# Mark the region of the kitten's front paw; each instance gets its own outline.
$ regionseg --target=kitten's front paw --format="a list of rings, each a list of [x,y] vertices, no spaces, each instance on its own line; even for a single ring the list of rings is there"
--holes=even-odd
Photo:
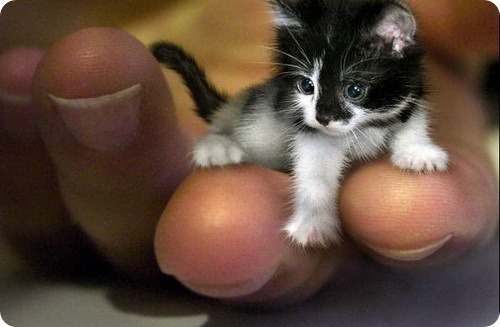
[[[301,247],[326,247],[332,244],[340,243],[341,239],[340,224],[336,218],[330,215],[321,217],[302,216],[295,214],[284,227],[284,231],[291,242]],[[328,222],[328,224],[318,223],[318,221]]]
[[[207,168],[214,166],[222,166],[241,163],[244,157],[244,153],[238,145],[234,141],[230,140],[227,136],[215,134],[209,134],[195,142],[193,150],[193,160],[198,167]]]
[[[424,172],[445,171],[448,166],[448,155],[444,150],[433,144],[428,144],[426,145],[410,145],[392,154],[391,160],[394,165],[404,170],[411,170],[419,172],[424,171]]]

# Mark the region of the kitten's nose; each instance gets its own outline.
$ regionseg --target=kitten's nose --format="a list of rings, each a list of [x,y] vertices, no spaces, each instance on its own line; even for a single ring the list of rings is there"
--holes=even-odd
[[[326,126],[332,121],[332,117],[331,115],[318,113],[316,116],[316,119],[321,125]]]

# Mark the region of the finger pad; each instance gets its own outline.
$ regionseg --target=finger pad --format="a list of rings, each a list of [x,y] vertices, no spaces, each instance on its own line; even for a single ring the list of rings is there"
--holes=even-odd
[[[282,206],[286,182],[278,173],[252,167],[243,168],[227,168],[196,172],[187,179],[171,200],[159,224],[156,236],[156,251],[158,260],[164,271],[171,273],[184,280],[189,280],[204,284],[235,283],[263,274],[263,270],[275,269],[283,243],[280,231],[281,223],[286,215],[286,208]]]
[[[490,219],[492,208],[492,190],[491,183],[485,180],[475,167],[460,157],[453,155],[452,166],[447,173],[418,174],[399,171],[383,160],[363,167],[346,181],[341,200],[341,207],[346,229],[357,239],[377,247],[402,250],[419,248],[449,235],[465,239],[473,239],[486,228],[486,221]]]

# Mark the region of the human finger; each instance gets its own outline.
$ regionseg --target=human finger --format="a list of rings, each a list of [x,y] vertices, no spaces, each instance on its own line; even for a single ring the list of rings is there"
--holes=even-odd
[[[0,129],[0,231],[2,236],[24,261],[39,272],[43,271],[72,272],[79,270],[91,262],[96,263],[95,258],[85,239],[67,218],[66,210],[58,193],[56,179],[51,161],[46,151],[36,126],[36,113],[37,109],[32,100],[31,87],[33,75],[45,52],[37,48],[20,46],[12,48],[0,55]],[[77,253],[79,260],[74,260]]]
[[[34,81],[35,102],[40,109],[39,125],[43,139],[53,162],[63,200],[74,222],[80,227],[106,259],[120,269],[136,276],[157,270],[152,248],[156,223],[170,195],[189,169],[187,162],[188,141],[177,123],[172,100],[160,68],[145,46],[129,35],[120,31],[106,28],[92,28],[79,31],[57,42],[42,59]]]
[[[287,240],[282,231],[283,225],[289,214],[289,195],[292,183],[287,175],[255,166],[245,166],[194,172],[180,187],[169,203],[159,223],[155,243],[157,258],[164,273],[174,276],[189,288],[200,294],[241,303],[254,303],[281,305],[299,301],[314,293],[344,264],[351,253],[349,248],[321,249],[300,249]]]
[[[384,160],[363,166],[346,180],[341,197],[341,207],[344,225],[354,240],[380,261],[389,261],[394,264],[416,262],[420,265],[432,262],[439,262],[458,256],[480,244],[488,241],[494,233],[498,215],[497,186],[492,167],[485,149],[487,128],[481,103],[475,94],[465,82],[439,64],[433,63],[431,67],[433,86],[432,108],[435,118],[435,139],[450,152],[450,166],[448,172],[425,175],[402,172]]]

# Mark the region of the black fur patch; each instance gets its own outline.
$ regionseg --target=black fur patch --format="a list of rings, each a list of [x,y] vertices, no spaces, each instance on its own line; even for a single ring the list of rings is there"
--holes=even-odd
[[[414,31],[413,27],[403,25],[412,23],[411,12],[397,0],[269,0],[281,20],[287,24],[277,26],[276,35],[276,50],[274,54],[276,69],[275,73],[266,84],[271,90],[253,88],[247,100],[247,105],[259,101],[259,97],[268,97],[279,116],[302,130],[307,128],[304,119],[304,108],[297,107],[297,79],[304,76],[311,76],[318,63],[322,63],[320,72],[318,89],[321,89],[316,109],[318,121],[326,124],[328,119],[348,122],[354,114],[347,104],[344,89],[350,83],[360,83],[368,87],[367,96],[354,104],[369,111],[389,113],[399,102],[410,94],[421,96],[425,95],[425,81],[422,64],[424,52],[418,41],[418,35],[410,35],[402,41],[396,37],[392,38],[390,28],[386,34],[379,31],[381,22],[396,20],[395,28],[401,27],[403,32]],[[227,102],[227,96],[209,83],[203,70],[190,55],[186,54],[180,47],[168,42],[160,42],[152,45],[152,52],[157,59],[180,74],[191,93],[197,107],[197,114],[209,123],[214,112]],[[400,113],[395,113],[395,117],[372,123],[377,126],[384,126],[399,122],[407,122],[415,108],[411,106]],[[275,92],[271,100],[269,92]]]
[[[184,83],[188,88],[196,105],[196,113],[207,122],[210,123],[212,115],[221,105],[227,102],[227,96],[219,91],[209,82],[203,69],[198,65],[193,57],[185,52],[181,47],[169,42],[157,42],[151,46],[152,53],[157,60],[178,73],[182,78]]]
[[[278,28],[277,35],[275,59],[279,64],[277,78],[282,80],[281,86],[288,84],[293,88],[296,82],[289,76],[311,75],[315,62],[323,62],[319,83],[322,91],[316,108],[319,120],[329,119],[340,121],[348,121],[352,116],[351,110],[347,107],[343,92],[345,85],[352,82],[361,83],[368,86],[368,94],[358,105],[376,112],[385,112],[410,94],[423,94],[420,90],[425,89],[422,62],[424,52],[418,41],[418,36],[414,35],[414,40],[409,41],[400,53],[395,53],[391,39],[385,38],[374,32],[377,25],[391,10],[410,15],[406,8],[396,1],[388,0],[340,0],[334,1],[278,1],[286,6],[281,11],[300,23],[300,28]],[[410,108],[394,119],[398,121],[407,121],[411,114]],[[290,97],[294,97],[293,91],[283,93]]]

